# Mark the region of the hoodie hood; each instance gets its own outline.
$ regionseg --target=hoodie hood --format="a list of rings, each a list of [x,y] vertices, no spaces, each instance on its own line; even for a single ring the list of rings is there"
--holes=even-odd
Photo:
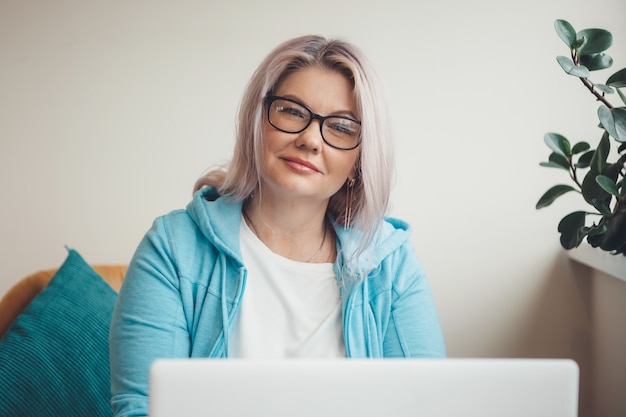
[[[187,207],[187,211],[202,233],[207,238],[221,251],[238,262],[243,267],[243,262],[239,242],[239,226],[241,219],[242,202],[238,202],[229,196],[220,196],[214,188],[205,188],[196,192],[193,199]],[[410,239],[411,229],[407,223],[401,220],[393,218],[385,218],[372,243],[358,258],[354,259],[353,255],[357,250],[362,234],[359,229],[346,229],[339,225],[333,225],[337,238],[338,259],[342,272],[341,277],[349,276],[358,280],[363,274],[376,269],[384,259],[404,244]]]
[[[203,188],[195,193],[193,198],[187,207],[187,211],[192,219],[196,224],[203,235],[216,246],[217,249],[235,260],[243,267],[243,262],[239,242],[239,225],[241,220],[242,202],[238,202],[228,196],[220,196],[214,188]]]
[[[360,279],[362,275],[377,269],[383,260],[404,244],[410,239],[411,229],[407,223],[398,219],[389,217],[384,219],[379,230],[376,233],[372,242],[356,259],[353,255],[357,252],[362,236],[361,230],[351,229],[346,230],[341,226],[335,226],[335,231],[338,237],[340,250],[339,252],[342,256],[344,274],[346,273],[354,279]]]

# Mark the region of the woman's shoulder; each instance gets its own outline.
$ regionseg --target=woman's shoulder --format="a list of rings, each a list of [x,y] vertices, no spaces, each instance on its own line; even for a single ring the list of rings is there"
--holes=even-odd
[[[190,233],[195,234],[198,230],[198,226],[191,216],[187,209],[176,209],[159,216],[154,220],[153,229],[162,229],[162,232],[166,233],[170,236],[177,234],[181,234],[186,235]]]
[[[202,280],[203,274],[197,274],[201,268],[214,264],[221,254],[234,258],[240,262],[241,257],[239,247],[236,241],[239,232],[235,233],[235,237],[225,237],[208,226],[199,224],[187,209],[177,209],[156,218],[146,237],[151,244],[145,247],[149,254],[155,252],[166,257],[175,265],[178,275],[192,281]]]
[[[201,246],[205,252],[211,244],[201,232],[201,230],[186,209],[177,209],[154,219],[152,226],[145,236],[156,247],[160,247],[165,252],[170,254],[170,256],[177,259],[183,254],[193,253]]]
[[[192,201],[185,209],[176,209],[155,219],[151,232],[159,235],[161,239],[166,240],[173,251],[183,256],[197,252],[204,253],[210,253],[221,252],[240,259],[240,253],[238,240],[241,217],[240,205],[234,205],[221,197],[214,200],[204,198],[200,195],[196,195]]]

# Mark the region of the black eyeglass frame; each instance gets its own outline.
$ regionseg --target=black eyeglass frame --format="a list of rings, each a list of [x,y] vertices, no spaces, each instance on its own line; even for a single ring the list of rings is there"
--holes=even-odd
[[[303,132],[309,127],[313,120],[319,120],[320,134],[324,142],[328,145],[339,150],[352,150],[357,148],[361,143],[361,135],[359,135],[358,141],[354,146],[347,148],[339,147],[327,141],[323,133],[323,124],[327,119],[336,118],[349,120],[356,123],[360,126],[361,125],[361,121],[345,116],[337,115],[322,116],[313,112],[305,105],[295,100],[284,97],[269,94],[265,96],[264,101],[267,107],[267,119],[271,126],[280,131],[285,133],[296,134]],[[272,103],[277,100],[284,100],[296,104],[309,112],[310,118],[304,127],[297,131],[288,131],[278,127],[272,123],[270,115]]]

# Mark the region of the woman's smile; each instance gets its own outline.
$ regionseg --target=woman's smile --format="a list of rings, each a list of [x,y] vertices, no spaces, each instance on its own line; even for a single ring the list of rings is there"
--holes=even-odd
[[[322,173],[315,164],[297,157],[282,157],[286,164],[294,170],[299,172],[308,173]]]

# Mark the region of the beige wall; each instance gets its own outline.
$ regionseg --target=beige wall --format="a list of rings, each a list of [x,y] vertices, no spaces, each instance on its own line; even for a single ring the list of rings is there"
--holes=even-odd
[[[592,292],[593,302],[592,316],[593,320],[592,331],[591,359],[592,379],[592,398],[593,416],[616,417],[624,416],[626,412],[626,297],[626,282],[599,271],[590,270],[593,284]]]
[[[198,1],[0,1],[0,254],[0,294],[24,274],[59,264],[65,257],[64,244],[76,248],[92,263],[126,263],[154,216],[186,205],[194,179],[210,165],[229,159],[235,110],[249,75],[272,46],[288,37],[310,32],[343,37],[358,43],[369,54],[387,83],[399,149],[392,213],[413,223],[415,247],[431,279],[451,356],[542,356],[576,358],[586,376],[590,352],[589,281],[571,274],[570,262],[559,248],[556,226],[561,217],[579,206],[573,196],[548,209],[536,211],[533,204],[549,186],[566,179],[565,173],[539,168],[538,163],[549,155],[542,139],[546,131],[557,131],[576,140],[598,140],[594,102],[574,78],[564,76],[554,58],[568,53],[552,28],[554,19],[566,18],[578,29],[595,26],[612,30],[617,44],[611,51],[618,68],[626,66],[626,4],[621,0],[530,0],[514,3],[495,0],[457,1],[321,1],[316,2]],[[606,71],[595,80],[606,81]]]

